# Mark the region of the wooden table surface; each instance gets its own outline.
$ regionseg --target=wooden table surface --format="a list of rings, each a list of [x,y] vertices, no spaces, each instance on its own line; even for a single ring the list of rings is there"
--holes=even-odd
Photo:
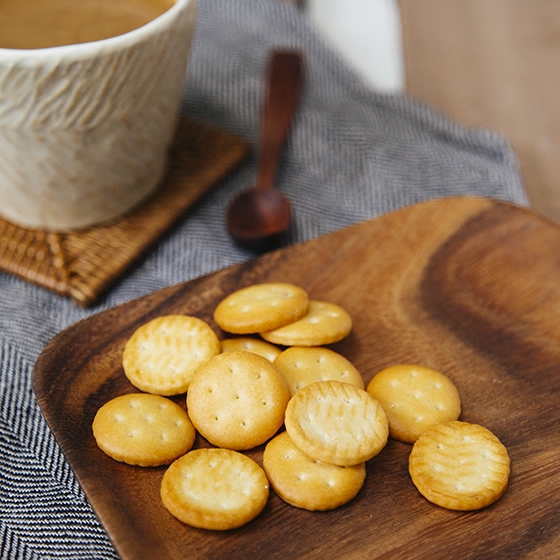
[[[560,87],[560,0],[398,0],[401,10],[407,92],[465,125],[490,129],[502,134],[510,141],[518,158],[523,179],[533,208],[560,224]]]

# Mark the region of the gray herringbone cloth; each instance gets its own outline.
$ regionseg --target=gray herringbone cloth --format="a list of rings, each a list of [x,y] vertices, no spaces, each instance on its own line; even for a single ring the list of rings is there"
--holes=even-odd
[[[295,124],[287,145],[279,175],[279,187],[289,195],[295,208],[295,223],[291,241],[302,241],[424,199],[447,196],[476,195],[528,204],[509,145],[492,133],[464,129],[405,96],[378,94],[366,86],[325,43],[302,13],[287,3],[270,0],[201,0],[198,27],[189,68],[183,107],[185,113],[231,131],[256,145],[261,115],[264,72],[269,50],[276,46],[301,48],[306,58],[306,84]],[[79,309],[70,302],[6,274],[0,274],[0,401],[0,545],[2,558],[67,558],[82,559],[117,558],[113,548],[91,509],[43,419],[31,390],[33,364],[46,343],[60,330],[94,312],[179,282],[208,273],[251,257],[233,246],[223,226],[224,208],[234,193],[253,182],[256,162],[250,159],[201,201],[163,241],[92,310]]]

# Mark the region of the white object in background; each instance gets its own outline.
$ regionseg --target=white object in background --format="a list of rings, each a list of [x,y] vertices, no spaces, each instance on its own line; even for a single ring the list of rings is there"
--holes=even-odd
[[[178,0],[169,10],[145,25],[128,33],[94,42],[32,50],[0,49],[0,215],[16,224],[26,227],[62,231],[86,227],[118,217],[140,203],[156,189],[166,171],[168,150],[176,131],[188,53],[196,22],[197,0]]]
[[[397,0],[306,0],[306,8],[310,18],[324,35],[332,42],[342,55],[375,89],[389,93],[400,92],[404,90],[404,66],[402,52],[402,41],[400,17]]]

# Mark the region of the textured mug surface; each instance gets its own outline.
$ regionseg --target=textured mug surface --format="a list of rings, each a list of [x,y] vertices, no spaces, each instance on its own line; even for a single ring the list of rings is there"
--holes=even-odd
[[[196,22],[197,0],[177,0],[170,9],[144,26],[125,34],[95,42],[32,50],[0,49],[0,214],[3,218],[23,227],[61,231],[84,228],[119,217],[139,204],[156,190],[166,171],[168,151],[176,130],[188,56]]]

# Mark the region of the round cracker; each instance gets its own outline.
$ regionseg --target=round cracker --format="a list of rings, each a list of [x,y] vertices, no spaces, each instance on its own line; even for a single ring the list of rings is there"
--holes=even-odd
[[[414,484],[421,494],[431,502],[446,508],[456,510],[472,510],[486,507],[501,497],[507,488],[510,472],[510,460],[506,448],[492,432],[480,425],[457,421],[450,421],[435,426],[425,431],[414,444],[409,459],[409,472]]]
[[[292,284],[276,282],[256,284],[238,290],[225,297],[217,306],[214,312],[214,319],[223,331],[238,334],[250,334],[277,328],[297,320],[307,312],[309,301],[307,292],[300,287]]]
[[[274,345],[256,338],[242,337],[221,340],[221,346],[222,352],[231,351],[245,351],[254,353],[266,358],[272,363],[282,351],[281,349]]]
[[[193,423],[202,436],[215,446],[238,450],[250,449],[263,443],[275,434],[282,425],[286,406],[290,397],[289,387],[274,365],[265,358],[256,354],[241,351],[223,353],[216,356],[199,369],[189,388],[187,395],[187,409]]]
[[[367,392],[349,384],[336,381],[324,381],[310,384],[295,393],[288,404],[285,416],[286,430],[296,446],[314,459],[342,466],[354,465],[369,460],[380,452],[387,443],[388,435],[388,423],[387,418],[380,404]]]
[[[269,494],[269,484],[263,469],[252,459],[238,452],[225,449],[208,448],[191,451],[173,463],[164,474],[161,485],[160,494],[165,508],[175,517],[184,523],[199,528],[215,530],[227,530],[239,527],[254,519],[262,510],[266,504]]]
[[[386,368],[373,377],[367,387],[367,391],[380,402],[388,417],[390,436],[395,439],[408,443],[414,443],[423,432],[430,427],[440,423],[458,419],[461,412],[461,400],[457,389],[450,379],[443,374],[430,368],[414,365],[397,365]]]
[[[263,468],[276,494],[283,500],[292,506],[313,511],[323,511],[337,508],[353,499],[362,487],[366,476],[365,463],[346,467],[339,466],[318,461],[310,457],[295,446],[286,432],[282,432],[271,440],[267,445],[263,454]]]
[[[167,396],[185,393],[197,368],[221,351],[220,342],[216,334],[208,324],[199,318],[183,315],[165,315],[152,320],[139,327],[126,343],[123,354],[123,367],[125,375],[134,386],[145,392]]]
[[[195,439],[196,433],[186,411],[173,401],[161,396],[141,393],[119,396],[104,404],[95,415],[92,427],[94,437],[99,447],[113,459],[130,464],[144,466],[156,466],[168,464],[191,449]]]
[[[339,353],[324,347],[290,347],[285,350],[274,360],[274,364],[286,380],[290,388],[292,395],[298,390],[314,382],[331,380],[335,380],[348,383],[364,390],[364,382],[360,373],[351,362]]]
[[[328,302],[311,300],[306,314],[298,320],[279,328],[260,333],[261,337],[269,342],[286,346],[319,346],[334,343],[344,339],[352,330],[352,320],[347,311],[337,304]]]

